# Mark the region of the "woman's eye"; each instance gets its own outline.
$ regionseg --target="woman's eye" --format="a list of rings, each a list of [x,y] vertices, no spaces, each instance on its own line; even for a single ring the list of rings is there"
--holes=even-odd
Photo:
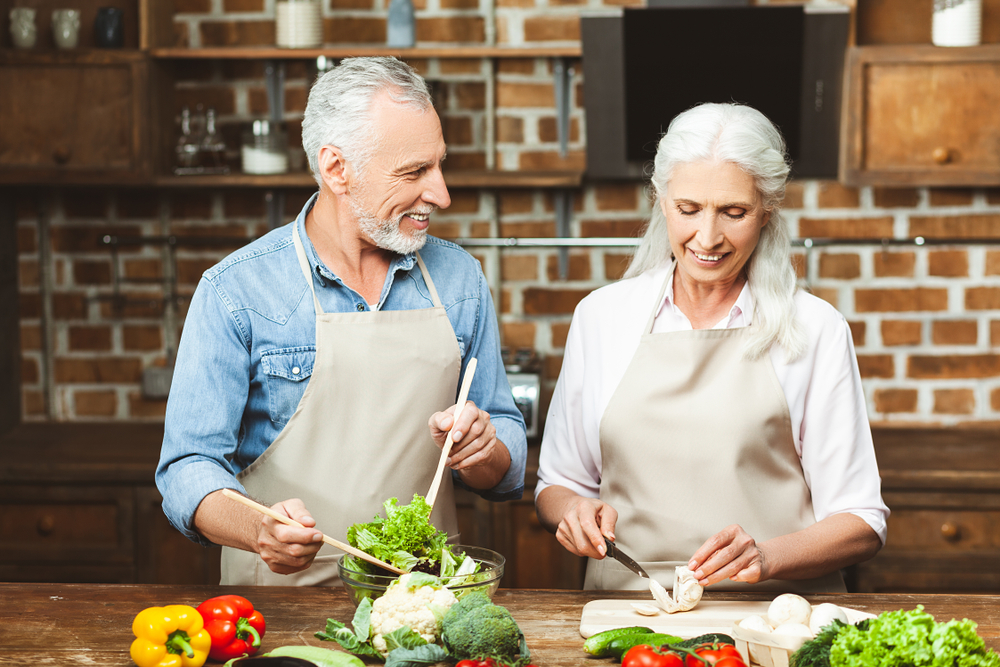
[[[725,215],[731,219],[741,219],[745,217],[747,212],[741,209],[732,209],[725,211]]]
[[[682,215],[688,216],[696,214],[698,212],[697,209],[688,209],[680,208],[679,211]]]

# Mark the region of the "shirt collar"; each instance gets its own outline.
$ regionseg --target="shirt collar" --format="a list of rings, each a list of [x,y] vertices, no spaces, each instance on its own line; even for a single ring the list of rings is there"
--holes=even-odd
[[[723,318],[714,328],[730,328],[748,326],[752,323],[755,306],[754,300],[747,281],[743,286],[737,300],[731,308],[728,316]],[[663,302],[657,310],[657,314],[668,308],[679,315],[683,316],[682,312],[675,306],[672,277],[677,262],[672,262],[667,267],[666,274],[662,274],[662,280],[667,280]]]
[[[311,269],[327,281],[339,281],[338,277],[322,261],[319,257],[311,240],[305,230],[305,221],[308,214],[315,205],[318,199],[318,191],[310,197],[294,222],[298,229]],[[415,252],[404,255],[395,255],[389,269],[389,274],[393,275],[397,270],[410,271],[416,263]]]

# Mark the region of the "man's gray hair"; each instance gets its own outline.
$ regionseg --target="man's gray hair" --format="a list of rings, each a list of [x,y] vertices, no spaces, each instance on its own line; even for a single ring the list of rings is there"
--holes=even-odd
[[[651,182],[655,195],[652,215],[624,278],[630,278],[660,266],[670,258],[671,251],[666,219],[659,204],[677,165],[705,161],[732,162],[753,178],[764,209],[770,217],[746,266],[749,286],[755,303],[754,329],[743,353],[748,359],[761,358],[776,342],[782,346],[788,359],[798,358],[804,352],[805,336],[795,318],[794,295],[797,288],[796,277],[790,261],[790,242],[788,230],[779,213],[790,171],[784,141],[778,129],[760,111],[744,105],[707,103],[692,108],[676,116],[659,142]]]
[[[432,100],[426,82],[409,65],[392,57],[359,57],[345,59],[337,66],[319,78],[310,91],[302,125],[302,143],[311,169],[318,184],[322,185],[322,178],[319,172],[318,155],[321,148],[327,145],[337,146],[358,171],[363,170],[378,148],[379,140],[371,123],[370,110],[374,98],[381,93],[386,92],[393,101],[425,109],[432,108]]]

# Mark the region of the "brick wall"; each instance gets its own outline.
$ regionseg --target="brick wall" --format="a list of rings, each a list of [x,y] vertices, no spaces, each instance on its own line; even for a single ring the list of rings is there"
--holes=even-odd
[[[166,402],[142,398],[143,369],[166,364],[182,323],[186,301],[202,271],[228,252],[268,230],[265,193],[259,190],[150,190],[86,188],[22,192],[17,195],[24,418],[161,420]],[[837,239],[842,243],[797,247],[792,254],[803,286],[836,306],[851,323],[871,416],[874,421],[937,423],[1000,421],[1000,243],[962,243],[960,239],[1000,239],[1000,189],[853,189],[829,181],[801,181],[790,186],[784,215],[794,238]],[[433,82],[449,145],[448,168],[480,168],[492,161],[499,169],[578,169],[586,166],[580,66],[575,61],[568,155],[558,154],[551,61],[540,59],[497,59],[494,70],[479,60],[427,59],[411,63]],[[573,308],[588,292],[618,278],[628,263],[627,248],[570,249],[567,277],[560,278],[557,248],[473,248],[494,288],[505,345],[538,349],[544,360],[546,400],[554,385]],[[492,30],[500,44],[575,44],[580,10],[625,5],[631,1],[497,0],[494,19],[486,20],[480,3],[473,0],[418,0],[420,44],[484,41]],[[555,237],[555,197],[551,190],[453,190],[453,207],[434,218],[431,232],[444,238]],[[216,107],[227,143],[235,149],[247,120],[267,113],[262,63],[251,61],[177,63],[177,105]],[[268,44],[274,41],[274,0],[175,0],[178,39],[191,45]],[[572,237],[635,237],[651,210],[643,184],[588,182],[572,194]],[[383,42],[385,7],[384,0],[331,0],[324,8],[324,35],[327,42]],[[285,115],[295,147],[310,76],[303,62],[286,64]],[[114,252],[100,240],[108,233],[127,240],[173,235],[210,239],[203,245],[120,244]],[[855,245],[851,240],[877,238],[908,239],[918,235],[928,239],[959,239],[953,245]],[[310,193],[302,189],[285,192],[285,219],[291,219]],[[495,100],[493,155],[488,157],[488,89]]]

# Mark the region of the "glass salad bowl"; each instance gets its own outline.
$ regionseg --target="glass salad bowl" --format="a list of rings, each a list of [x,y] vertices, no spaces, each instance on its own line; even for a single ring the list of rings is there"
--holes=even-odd
[[[482,591],[491,599],[498,588],[504,572],[505,558],[497,552],[489,549],[474,546],[452,545],[452,549],[455,553],[468,555],[480,564],[480,571],[470,575],[462,575],[442,578],[445,585],[454,592],[457,597],[473,591]],[[365,598],[377,599],[383,595],[390,583],[396,579],[399,575],[375,575],[361,571],[352,555],[345,554],[338,561],[338,571],[352,603],[356,606]]]

